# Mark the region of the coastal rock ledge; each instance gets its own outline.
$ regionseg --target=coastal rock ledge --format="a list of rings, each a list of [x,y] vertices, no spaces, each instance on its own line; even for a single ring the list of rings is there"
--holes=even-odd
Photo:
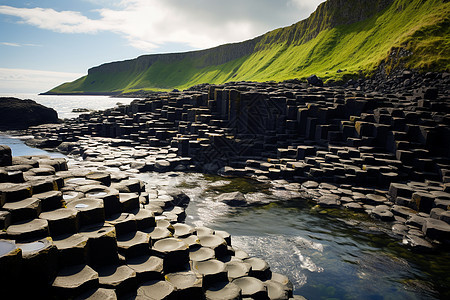
[[[0,97],[0,128],[8,130],[21,129],[25,129],[31,126],[53,123],[58,123],[58,114],[54,109],[46,107],[30,99],[23,100],[11,97]]]

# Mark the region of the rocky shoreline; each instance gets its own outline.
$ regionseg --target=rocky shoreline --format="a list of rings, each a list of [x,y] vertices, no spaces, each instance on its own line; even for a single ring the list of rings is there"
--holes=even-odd
[[[30,128],[27,132],[35,137],[28,142],[39,147],[57,147],[60,151],[79,154],[85,159],[101,161],[115,159],[104,155],[94,147],[80,145],[80,141],[93,137],[100,138],[100,143],[116,147],[127,146],[142,150],[141,155],[132,157],[126,165],[137,172],[183,170],[196,170],[228,176],[246,176],[261,180],[281,179],[298,184],[299,190],[306,196],[323,208],[338,207],[365,212],[377,219],[393,223],[393,230],[403,236],[406,244],[418,249],[431,249],[437,245],[447,245],[450,239],[449,211],[450,197],[450,142],[449,95],[445,88],[448,75],[432,75],[439,78],[432,87],[405,90],[395,93],[362,92],[355,88],[318,87],[295,82],[271,83],[240,82],[221,85],[201,85],[182,92],[160,94],[101,112],[92,112],[56,125]],[[156,149],[165,149],[166,153],[157,157],[149,154]],[[404,71],[401,75],[409,77],[412,73]],[[229,201],[238,206],[243,201]]]
[[[432,83],[431,77],[440,78],[425,88],[415,84],[403,84],[416,75],[402,72],[396,81],[392,81],[388,92],[377,92],[377,85],[359,83],[345,87],[318,87],[295,81],[276,83],[239,82],[220,85],[201,85],[182,92],[155,94],[144,100],[135,100],[129,105],[123,105],[100,112],[91,112],[59,124],[30,127],[24,134],[34,136],[26,142],[36,147],[56,149],[64,153],[82,157],[84,168],[91,167],[99,171],[113,169],[130,174],[146,172],[198,171],[226,176],[244,176],[265,182],[272,181],[299,197],[313,202],[318,210],[339,209],[365,213],[391,226],[393,233],[407,246],[416,251],[432,251],[438,248],[447,248],[450,242],[450,132],[448,76],[423,75],[427,83]],[[253,205],[250,197],[237,191],[219,196],[219,200],[231,206]],[[166,219],[179,221],[173,213],[157,210]],[[396,86],[402,81],[402,88]]]
[[[292,285],[286,276],[272,272],[266,262],[231,246],[231,236],[226,232],[204,227],[193,227],[183,223],[186,216],[184,209],[189,204],[189,197],[179,192],[167,193],[161,190],[146,190],[143,182],[133,177],[133,170],[120,170],[112,173],[102,170],[102,163],[86,161],[68,163],[64,158],[51,158],[47,156],[29,156],[11,157],[11,150],[6,146],[1,146],[2,182],[0,186],[1,199],[0,270],[2,292],[21,297],[30,297],[37,294],[56,299],[78,298],[85,299],[240,299],[244,297],[263,299],[304,299],[292,294]],[[27,289],[15,289],[19,282],[26,283]]]

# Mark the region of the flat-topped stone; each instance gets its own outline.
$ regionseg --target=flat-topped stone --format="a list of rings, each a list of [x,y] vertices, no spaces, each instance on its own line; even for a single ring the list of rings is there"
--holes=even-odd
[[[266,299],[268,298],[267,289],[263,282],[256,278],[247,276],[245,277],[237,278],[232,282],[241,288],[242,293],[242,297],[248,297],[254,299]]]
[[[98,273],[91,268],[87,265],[77,265],[64,268],[58,273],[52,284],[52,288],[55,294],[62,298],[68,297],[72,297],[75,295],[80,295],[92,289],[97,288],[99,283],[98,278]]]
[[[221,237],[217,235],[201,235],[203,236],[199,236],[199,241],[201,245],[201,246],[210,248],[214,250],[215,254],[216,258],[217,257],[225,256],[227,253],[227,244],[225,240]]]
[[[166,273],[182,270],[189,261],[189,248],[187,244],[183,241],[179,239],[173,238],[166,238],[157,241],[153,244],[152,249],[153,253],[157,256],[163,258],[164,262],[164,269]]]
[[[119,253],[128,258],[145,255],[149,254],[151,242],[150,241],[150,235],[146,233],[139,231],[130,232],[118,235],[117,238],[117,244]]]
[[[204,261],[194,261],[192,265],[193,269],[198,273],[202,274],[203,278],[203,283],[205,287],[216,283],[221,282],[227,281],[227,273],[226,268],[224,263],[216,259],[212,259]]]
[[[137,286],[136,273],[134,270],[126,265],[122,265],[118,266],[114,265],[110,265],[108,266],[103,266],[97,269],[98,274],[98,278],[100,287],[111,289],[114,289],[117,295],[120,296],[132,291],[135,291]]]
[[[237,300],[242,299],[241,288],[237,285],[233,283],[225,282],[219,282],[221,283],[214,284],[208,287],[205,291],[205,298],[208,300],[225,300],[223,299]]]
[[[195,272],[190,271],[181,272],[171,273],[165,275],[165,280],[170,283],[175,287],[176,293],[175,293],[178,299],[199,299],[203,298],[203,292],[202,288],[203,284],[203,280],[201,275]]]
[[[99,223],[103,223],[105,219],[105,214],[103,202],[102,200],[90,198],[81,198],[83,199],[74,200],[67,204],[67,208],[76,210],[78,211],[78,215],[80,219],[80,225],[82,226]]]
[[[160,300],[167,299],[171,299],[175,294],[175,287],[167,281],[163,280],[155,280],[151,281],[145,282],[140,285],[137,290],[137,296],[145,299]]]
[[[101,223],[82,227],[80,230],[80,233],[88,238],[89,247],[88,248],[88,263],[91,265],[110,265],[116,263],[118,260],[118,252],[117,247],[116,232],[114,226],[106,224]]]
[[[33,219],[38,217],[42,210],[41,202],[39,199],[32,197],[13,202],[8,202],[3,205],[2,209],[9,212],[11,215],[11,222],[18,222],[23,221],[29,219]]]
[[[39,219],[31,219],[33,220],[28,220],[12,224],[7,228],[6,233],[7,237],[19,241],[34,240],[45,237],[49,236],[48,224],[47,220]]]
[[[155,256],[144,255],[146,256],[142,256],[129,258],[126,259],[126,264],[136,272],[138,282],[143,282],[151,280],[163,280],[163,259]]]
[[[42,219],[47,220],[49,228],[49,232],[52,237],[68,233],[74,233],[78,232],[79,228],[79,223],[78,210],[74,209],[66,208],[60,208],[55,210],[44,212],[39,215],[39,218]]]
[[[66,266],[86,264],[88,259],[88,251],[87,247],[88,241],[88,237],[84,235],[80,234],[67,234],[64,235],[53,237],[53,241],[58,251],[58,262],[60,266]]]

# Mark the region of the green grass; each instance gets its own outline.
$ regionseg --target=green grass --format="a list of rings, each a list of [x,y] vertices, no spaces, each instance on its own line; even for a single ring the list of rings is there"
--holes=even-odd
[[[251,54],[219,65],[211,65],[205,64],[206,57],[186,58],[169,62],[158,61],[143,71],[137,71],[131,66],[128,72],[95,72],[70,83],[63,84],[50,91],[54,93],[67,93],[130,92],[138,90],[150,90],[161,91],[175,89],[183,89],[201,83],[219,84],[231,81],[281,81],[294,78],[305,78],[313,73],[326,80],[339,80],[360,74],[369,75],[384,61],[388,71],[401,61],[409,68],[424,71],[448,71],[450,63],[450,34],[449,29],[450,3],[443,0],[397,0],[386,9],[361,22],[329,28],[314,13],[310,19],[285,28],[275,30],[263,35]],[[387,59],[392,49],[404,48],[412,52],[411,56],[395,61]],[[308,39],[311,33],[325,27],[313,39]],[[337,69],[346,70],[337,74]]]

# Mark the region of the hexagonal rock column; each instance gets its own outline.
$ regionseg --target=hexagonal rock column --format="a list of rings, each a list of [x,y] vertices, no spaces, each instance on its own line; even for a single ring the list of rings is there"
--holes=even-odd
[[[268,296],[267,289],[263,282],[256,278],[252,277],[242,277],[237,279],[233,280],[233,283],[240,287],[242,291],[242,296],[244,297],[248,297],[254,299],[268,299]]]
[[[12,202],[8,202],[3,205],[2,209],[9,212],[11,214],[11,218],[13,223],[36,218],[40,214],[42,209],[41,202],[38,198],[30,197],[25,199],[17,201]]]
[[[252,266],[248,263],[243,262],[238,260],[233,260],[226,263],[226,265],[227,275],[230,282],[235,279],[241,277],[248,276],[251,271]]]
[[[99,277],[99,281],[100,287],[114,289],[119,296],[132,291],[136,289],[137,285],[136,272],[131,268],[125,265],[118,266],[114,265],[104,266],[97,268],[97,270]]]
[[[134,210],[139,209],[139,195],[136,193],[119,193],[119,199],[122,209],[122,211],[128,212],[132,212]]]
[[[175,294],[178,299],[200,299],[203,297],[202,282],[202,277],[200,274],[190,271],[185,272],[169,273],[164,278],[175,287]]]
[[[205,298],[208,300],[222,300],[227,299],[234,300],[238,300],[242,299],[242,297],[241,288],[237,285],[233,283],[223,282],[209,286],[205,291]]]
[[[289,299],[289,290],[285,289],[285,287],[280,283],[275,281],[269,280],[264,282],[265,285],[270,299],[281,299],[279,300],[285,299]]]
[[[13,224],[8,227],[6,231],[6,236],[10,239],[16,240],[17,241],[21,241],[34,240],[42,238],[49,236],[48,223],[46,220],[40,219],[32,219],[34,220],[24,221],[19,223]]]
[[[246,259],[243,261],[251,265],[251,270],[250,275],[257,278],[261,280],[265,280],[270,278],[271,277],[271,273],[270,268],[266,261],[262,259],[254,257]]]
[[[103,201],[98,199],[84,198],[82,199],[74,200],[67,204],[67,208],[74,209],[79,211],[78,215],[80,219],[80,226],[90,225],[92,224],[103,223],[105,219],[105,213],[104,208]]]
[[[64,234],[76,233],[79,229],[79,223],[78,210],[75,209],[63,208],[58,209],[46,212],[40,214],[39,218],[42,219],[47,220],[49,228],[49,232],[52,237]]]
[[[12,202],[22,200],[32,196],[32,194],[31,185],[27,183],[21,183],[17,184],[11,183],[0,183],[0,206],[2,206],[7,202]]]
[[[93,266],[98,265],[98,266],[109,265],[117,264],[118,260],[118,255],[116,237],[116,232],[114,227],[110,225],[97,224],[87,227],[83,227],[80,231],[80,233],[88,238],[88,263]]]
[[[278,273],[272,272],[271,276],[270,281],[274,281],[281,284],[282,285],[284,289],[288,291],[288,297],[292,297],[293,289],[293,285],[292,283],[287,276],[283,275]],[[266,280],[265,284],[267,282]]]
[[[55,237],[53,237],[53,241],[56,246],[58,250],[58,264],[60,267],[64,266],[79,265],[86,264],[88,260],[88,242],[89,238],[87,236],[80,234],[68,234]]]
[[[101,288],[97,288],[99,289],[93,289],[88,291],[84,293],[79,296],[80,299],[90,299],[95,300],[93,299],[110,300],[117,300],[117,296],[114,290]]]
[[[215,258],[215,253],[213,249],[205,247],[199,247],[201,248],[196,247],[195,249],[191,249],[190,252],[189,256],[191,261],[196,262],[204,261]]]
[[[174,232],[174,237],[179,238],[186,238],[193,234],[195,234],[195,230],[193,227],[186,224],[181,223],[177,223],[173,225],[175,231]]]
[[[1,230],[5,229],[10,226],[12,221],[11,220],[11,214],[8,212],[4,211],[0,211],[0,228]]]
[[[87,265],[77,265],[71,266],[61,269],[58,273],[52,284],[52,290],[55,296],[62,298],[71,298],[82,294],[94,289],[98,288],[99,281],[99,277],[97,272]]]
[[[10,166],[12,163],[12,152],[10,147],[6,145],[0,145],[0,166]]]
[[[175,289],[173,285],[166,281],[162,280],[157,280],[155,281],[149,281],[144,283],[140,285],[137,291],[137,296],[143,299],[161,300],[166,299],[175,299]]]
[[[47,211],[57,209],[63,207],[65,203],[63,199],[62,192],[60,191],[48,191],[48,192],[37,194],[33,193],[33,198],[37,198],[41,201],[42,211]]]
[[[20,280],[27,284],[27,289],[23,291],[27,293],[29,292],[34,294],[42,292],[48,292],[48,284],[57,271],[57,251],[56,247],[52,242],[51,238],[46,238],[32,242],[17,244],[18,247],[22,249],[22,266]]]
[[[0,287],[3,292],[9,291],[13,287],[17,284],[20,274],[22,259],[22,250],[17,247],[14,240],[0,240],[0,276],[3,280],[0,280]]]
[[[136,220],[136,224],[137,230],[142,230],[151,227],[155,227],[156,225],[155,216],[153,212],[149,210],[144,209],[140,209],[131,211],[135,216]]]
[[[227,244],[225,240],[221,237],[217,235],[204,235],[199,237],[200,244],[204,247],[212,248],[215,252],[216,257],[221,257],[226,255],[227,253]]]
[[[140,283],[151,280],[160,280],[164,279],[163,272],[163,259],[155,256],[142,256],[130,258],[126,260],[127,265],[131,268],[136,272],[138,282]]]
[[[104,185],[106,186],[110,186],[111,184],[111,177],[109,173],[95,172],[85,175],[86,179],[95,180],[100,182]]]
[[[108,187],[100,185],[85,185],[77,188],[76,190],[81,192],[85,194],[85,197],[90,198],[101,199],[103,202],[105,212],[105,216],[110,216],[122,212],[122,207],[119,196],[119,191],[113,188]]]
[[[160,227],[150,227],[143,230],[143,232],[150,234],[152,247],[157,241],[172,237],[172,233],[166,228]]]
[[[231,236],[228,232],[220,230],[216,230],[214,234],[223,238],[226,242],[228,246],[231,246]]]
[[[148,255],[150,251],[150,235],[146,233],[139,231],[130,232],[123,234],[117,236],[117,244],[119,253],[126,258],[136,257],[137,256]]]
[[[152,250],[155,255],[159,257],[163,258],[164,271],[166,274],[183,270],[188,267],[189,260],[189,256],[188,245],[180,239],[170,238],[165,238],[154,243]]]
[[[139,193],[144,191],[145,189],[144,185],[140,180],[136,179],[126,179],[128,180],[123,180],[118,183],[114,183],[110,186],[118,190],[119,192],[124,193]]]
[[[206,287],[215,284],[219,282],[223,282],[228,281],[227,274],[224,263],[216,259],[209,259],[211,260],[194,262],[192,264],[192,269],[199,273],[203,276],[203,286]]]
[[[120,214],[116,214],[106,218],[106,223],[113,225],[115,227],[117,235],[119,235],[127,233],[136,231],[136,219],[134,215],[129,213],[122,213]]]
[[[424,233],[428,238],[438,240],[445,243],[446,245],[450,244],[450,225],[447,223],[441,220],[431,219],[433,218],[427,218],[422,227],[422,230]]]

